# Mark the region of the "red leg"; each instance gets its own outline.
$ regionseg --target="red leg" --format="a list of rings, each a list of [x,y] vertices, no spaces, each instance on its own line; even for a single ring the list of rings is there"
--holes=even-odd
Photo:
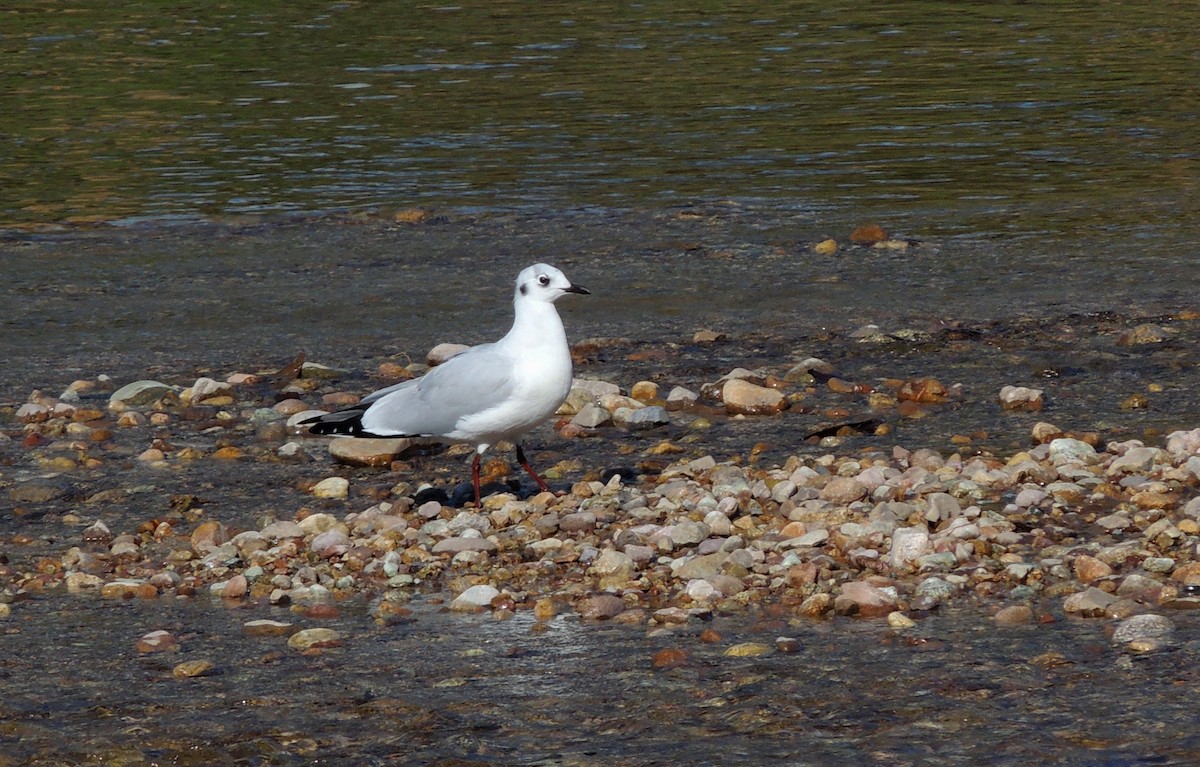
[[[541,490],[551,492],[553,492],[547,483],[537,474],[528,461],[520,444],[516,443],[516,455],[519,463],[533,479]]]
[[[477,509],[481,508],[480,471],[481,473],[481,454],[476,451],[472,463],[472,471],[475,499],[475,505]]]

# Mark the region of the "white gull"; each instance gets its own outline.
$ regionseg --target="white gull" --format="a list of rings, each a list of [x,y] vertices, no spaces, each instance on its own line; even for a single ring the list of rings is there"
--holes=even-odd
[[[363,398],[358,405],[301,421],[314,434],[346,435],[356,437],[431,437],[472,444],[475,448],[471,469],[477,507],[480,502],[480,462],[483,452],[502,439],[515,443],[517,460],[543,491],[551,489],[527,461],[519,438],[554,414],[569,393],[572,380],[572,362],[564,328],[553,302],[569,293],[588,294],[588,289],[572,284],[558,268],[540,263],[524,269],[517,277],[514,299],[515,318],[511,329],[499,341],[473,346],[430,370],[424,376],[376,391]]]

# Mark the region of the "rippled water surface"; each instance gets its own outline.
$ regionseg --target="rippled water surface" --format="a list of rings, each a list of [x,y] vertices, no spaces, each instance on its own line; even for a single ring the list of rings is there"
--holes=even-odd
[[[639,206],[723,198],[761,201],[835,220],[885,216],[909,231],[1090,238],[1112,228],[1150,236],[1196,212],[1197,104],[1194,95],[1196,5],[1180,2],[1031,4],[916,2],[885,8],[868,3],[617,4],[472,2],[450,5],[302,2],[279,6],[202,5],[166,15],[156,3],[133,2],[117,13],[102,4],[17,4],[6,10],[0,48],[6,62],[0,81],[13,108],[0,115],[5,154],[0,224],[372,209],[418,204],[486,207]]]

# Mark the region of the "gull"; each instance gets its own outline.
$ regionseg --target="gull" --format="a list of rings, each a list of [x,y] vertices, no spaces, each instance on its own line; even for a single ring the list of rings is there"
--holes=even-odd
[[[511,329],[499,341],[472,346],[419,377],[371,393],[354,406],[300,421],[313,434],[347,435],[354,437],[428,437],[474,445],[472,472],[476,507],[480,506],[480,463],[482,454],[501,439],[515,443],[517,460],[542,490],[551,490],[527,460],[519,438],[554,414],[571,390],[572,362],[565,331],[553,302],[568,294],[590,294],[586,288],[571,283],[559,269],[541,262],[525,268],[517,277],[513,303],[515,315]]]

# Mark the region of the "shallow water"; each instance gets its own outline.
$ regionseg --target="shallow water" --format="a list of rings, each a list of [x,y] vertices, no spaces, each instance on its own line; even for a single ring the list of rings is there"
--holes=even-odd
[[[1055,765],[1191,764],[1200,753],[1194,726],[1195,641],[1155,655],[1130,657],[1110,647],[1101,621],[1066,621],[998,629],[979,622],[971,610],[929,615],[913,630],[897,634],[875,623],[841,620],[793,625],[766,613],[711,621],[649,638],[639,629],[556,618],[541,632],[527,611],[510,620],[450,615],[418,601],[406,623],[378,626],[350,604],[341,618],[318,623],[343,632],[343,644],[308,656],[286,648],[286,639],[245,636],[240,624],[259,616],[317,626],[280,608],[226,609],[205,600],[149,603],[57,599],[26,603],[5,629],[3,726],[8,764],[407,764],[530,765],[782,764],[1001,765],[1037,759]],[[798,651],[737,659],[722,653],[737,642],[773,642],[780,635],[798,639]],[[132,645],[142,634],[162,627],[181,638],[178,652],[138,656]],[[213,662],[212,674],[194,679],[173,679],[170,669],[184,660]],[[687,659],[676,668],[655,668],[653,655],[661,649],[682,650]],[[1180,615],[1181,634],[1193,635],[1196,620]],[[699,641],[703,627],[723,636],[717,643]]]

